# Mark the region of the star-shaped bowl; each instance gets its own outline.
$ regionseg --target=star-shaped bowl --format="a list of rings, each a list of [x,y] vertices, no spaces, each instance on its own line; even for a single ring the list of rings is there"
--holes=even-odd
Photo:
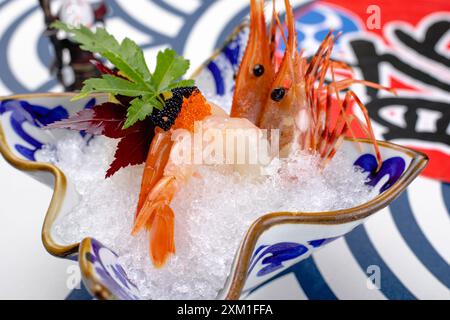
[[[43,244],[50,254],[63,258],[78,259],[84,283],[93,296],[102,299],[139,299],[139,292],[135,285],[129,280],[123,267],[118,263],[117,254],[92,237],[85,238],[81,243],[66,244],[51,231],[56,218],[66,215],[80,200],[72,182],[54,165],[36,162],[36,152],[45,144],[55,144],[60,137],[57,132],[51,135],[42,129],[43,125],[62,119],[96,103],[107,100],[105,96],[92,96],[75,103],[70,101],[73,94],[47,94],[6,96],[0,100],[0,152],[9,163],[52,188],[54,192],[42,229]],[[370,176],[370,183],[378,192],[371,200],[356,207],[337,211],[308,213],[296,212],[276,212],[263,215],[253,223],[245,235],[237,252],[227,280],[217,299],[233,299],[244,298],[254,289],[269,283],[271,278],[290,266],[304,259],[331,241],[346,234],[363,222],[370,216],[388,205],[420,174],[428,160],[424,154],[392,143],[379,141],[380,149],[384,164],[379,172]],[[246,39],[246,33],[241,27],[233,35],[223,48],[214,54],[194,75],[201,90],[209,97],[220,99],[233,89],[234,78]],[[348,166],[358,165],[371,172],[375,166],[372,142],[361,139],[362,152],[356,149],[351,140],[346,140],[341,148],[351,155]]]

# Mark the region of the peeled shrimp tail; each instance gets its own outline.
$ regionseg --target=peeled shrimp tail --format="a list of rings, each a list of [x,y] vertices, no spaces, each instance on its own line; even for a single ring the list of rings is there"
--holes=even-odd
[[[150,231],[150,249],[152,261],[155,267],[162,267],[166,262],[171,254],[175,254],[174,231],[174,215],[173,211],[169,206],[164,204],[156,212],[153,220],[152,227]]]
[[[171,134],[157,128],[157,131],[151,145],[146,161],[142,181],[135,219],[141,210],[148,195],[156,183],[162,178],[165,166],[167,164],[173,142],[171,140]]]
[[[157,182],[148,195],[142,208],[137,215],[132,233],[132,235],[136,235],[144,226],[150,233],[150,251],[153,264],[157,267],[162,267],[166,262],[171,253],[175,253],[174,234],[174,215],[173,210],[169,207],[175,193],[178,188],[175,177],[171,176],[165,176]]]

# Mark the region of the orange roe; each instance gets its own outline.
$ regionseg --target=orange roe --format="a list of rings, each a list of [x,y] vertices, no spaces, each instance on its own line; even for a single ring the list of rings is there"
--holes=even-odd
[[[189,98],[184,98],[180,112],[178,115],[172,128],[177,129],[185,129],[194,132],[194,125],[195,121],[201,121],[206,117],[212,114],[211,107],[206,100],[199,90],[195,90]]]

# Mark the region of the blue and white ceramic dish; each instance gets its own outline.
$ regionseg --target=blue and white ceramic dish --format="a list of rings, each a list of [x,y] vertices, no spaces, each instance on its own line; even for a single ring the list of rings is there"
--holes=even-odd
[[[379,142],[384,165],[377,174],[370,174],[370,183],[380,193],[366,203],[356,207],[340,211],[311,213],[291,212],[268,213],[255,221],[246,234],[236,254],[227,282],[223,284],[223,289],[217,298],[222,299],[243,299],[255,288],[266,285],[273,276],[309,256],[316,250],[349,232],[392,201],[418,176],[428,161],[426,156],[413,150],[386,142]],[[45,144],[55,144],[59,137],[57,133],[49,135],[47,131],[41,129],[43,125],[65,118],[83,108],[88,108],[106,98],[101,96],[93,96],[75,103],[70,101],[72,94],[36,94],[6,97],[0,100],[0,153],[14,166],[53,188],[54,192],[42,230],[42,237],[45,248],[53,255],[72,259],[78,259],[85,285],[94,296],[101,299],[139,299],[139,292],[135,285],[129,281],[124,270],[117,261],[117,254],[93,238],[86,238],[81,243],[65,244],[52,233],[52,225],[57,216],[64,216],[80,199],[71,181],[67,179],[63,172],[53,165],[36,162],[35,153]],[[240,29],[221,51],[215,54],[195,75],[199,87],[210,97],[219,99],[232,90],[234,84],[233,75],[236,70],[242,53],[246,35],[245,30]],[[377,166],[370,141],[361,140],[363,152],[355,148],[351,142],[346,140],[341,147],[353,157],[348,166],[358,165],[372,173]]]

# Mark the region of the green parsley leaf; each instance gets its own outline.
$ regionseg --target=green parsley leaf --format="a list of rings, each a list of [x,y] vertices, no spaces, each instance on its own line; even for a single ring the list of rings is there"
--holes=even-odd
[[[185,74],[189,67],[189,61],[180,56],[173,50],[169,49],[165,49],[164,51],[158,53],[157,58],[157,64],[154,72],[152,78],[152,83],[155,89],[159,91],[166,88],[170,85],[175,83],[175,80],[177,80]]]
[[[84,85],[80,93],[73,97],[72,101],[75,101],[87,97],[89,94],[98,92],[105,93],[110,93],[116,95],[120,95],[132,97],[135,97],[143,95],[148,94],[148,90],[147,87],[141,84],[131,82],[127,80],[111,75],[104,74],[101,78],[94,78],[84,81]]]
[[[103,28],[97,28],[95,32],[84,26],[73,27],[57,21],[52,24],[53,28],[61,29],[73,36],[73,40],[79,43],[82,49],[99,54],[112,63],[126,79],[111,75],[104,75],[100,78],[86,80],[80,93],[73,98],[75,100],[83,98],[93,93],[108,93],[114,95],[120,95],[137,98],[132,100],[128,109],[124,129],[128,128],[138,121],[142,121],[153,112],[154,108],[162,110],[165,106],[161,94],[168,92],[175,88],[195,86],[194,80],[179,80],[189,69],[189,61],[180,56],[173,50],[167,49],[158,53],[155,71],[151,74],[145,60],[142,49],[133,41],[127,38],[120,43]]]
[[[168,86],[167,89],[171,90],[172,89],[184,87],[191,87],[195,86],[195,81],[191,79],[187,79],[185,80],[181,80]]]
[[[126,129],[130,127],[138,121],[142,121],[149,115],[153,112],[153,108],[158,107],[160,109],[163,107],[161,102],[155,97],[151,97],[137,98],[132,100],[128,109],[127,114],[127,118],[124,125],[123,129]]]

